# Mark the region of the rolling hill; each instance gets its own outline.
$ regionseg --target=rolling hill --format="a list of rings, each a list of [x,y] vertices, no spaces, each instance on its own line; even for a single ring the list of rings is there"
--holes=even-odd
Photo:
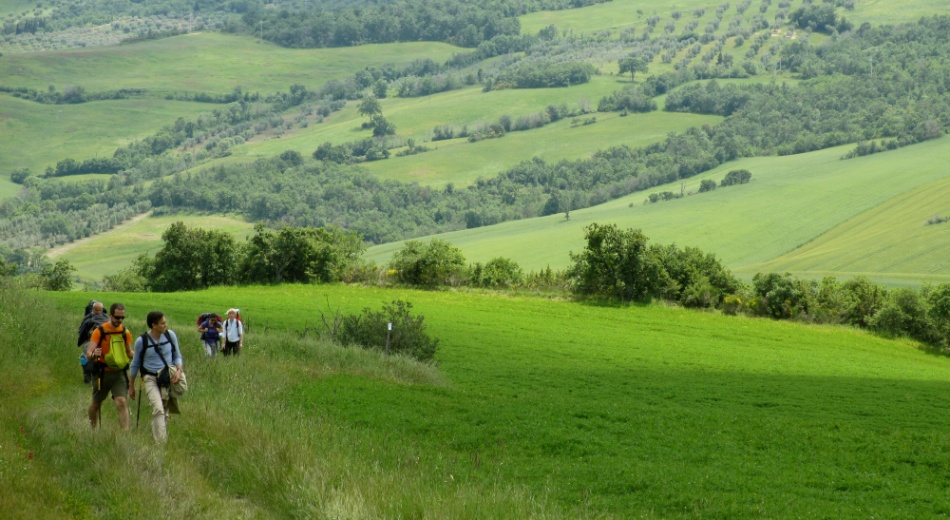
[[[215,518],[225,511],[234,517],[279,518],[301,510],[316,518],[721,518],[836,517],[937,518],[946,513],[947,435],[942,413],[948,410],[947,358],[925,354],[912,344],[878,338],[853,330],[719,315],[658,306],[610,307],[536,298],[358,287],[297,285],[273,287],[219,288],[193,293],[155,294],[52,293],[0,301],[0,323],[44,313],[63,317],[39,334],[36,349],[0,349],[0,372],[5,399],[0,459],[6,474],[0,497],[15,517],[54,518],[104,509],[118,517],[153,508],[164,499],[153,488],[174,489],[175,500],[164,509],[191,518]],[[161,451],[152,449],[147,422],[127,435],[117,431],[114,408],[103,408],[103,429],[91,432],[84,416],[88,400],[73,346],[77,313],[91,297],[125,302],[133,331],[142,331],[145,312],[161,308],[179,335],[192,388],[170,425],[170,442]],[[396,299],[410,301],[440,344],[435,368],[354,348],[344,349],[314,339],[321,313],[352,312]],[[250,326],[245,352],[238,358],[205,359],[192,325],[196,312],[238,305]],[[26,330],[0,326],[0,341],[24,342]],[[31,387],[15,384],[25,359],[35,365]],[[75,448],[91,442],[111,443],[112,453]],[[115,460],[129,461],[107,475],[92,470]],[[131,482],[143,482],[141,493],[119,493]]]
[[[570,251],[579,250],[585,224],[605,221],[642,229],[655,242],[695,246],[714,253],[745,279],[762,270],[789,271],[805,277],[866,275],[895,285],[945,280],[943,226],[923,226],[928,218],[950,212],[924,187],[932,185],[939,191],[946,138],[899,150],[847,161],[839,161],[847,146],[791,156],[739,159],[693,178],[571,213],[569,221],[558,215],[441,235],[461,248],[469,261],[484,261],[496,256],[511,257],[527,270],[567,266]],[[11,151],[0,158],[0,169],[27,166],[36,172],[64,157],[102,156],[174,120],[221,108],[213,105],[163,99],[181,93],[275,92],[300,83],[314,89],[331,80],[343,81],[369,66],[410,63],[423,57],[439,63],[466,50],[440,43],[403,43],[332,49],[282,49],[247,36],[205,32],[110,47],[4,55],[0,62],[0,85],[39,89],[81,87],[89,91],[124,88],[148,88],[143,98],[70,105],[41,105],[0,94],[0,145]],[[434,125],[476,126],[538,113],[553,105],[589,106],[632,81],[616,74],[616,56],[621,55],[624,28],[643,35],[652,26],[670,33],[710,30],[722,44],[720,52],[739,59],[748,54],[752,35],[764,35],[777,46],[803,36],[777,30],[753,32],[744,44],[713,24],[717,6],[699,2],[671,7],[618,0],[581,9],[527,14],[520,19],[527,35],[553,25],[563,34],[598,35],[619,47],[596,56],[598,73],[589,83],[556,89],[513,89],[485,92],[477,85],[418,97],[389,97],[380,101],[382,112],[396,126],[398,139],[412,139],[432,149],[426,153],[363,164],[368,171],[381,178],[441,188],[468,186],[534,156],[552,162],[582,158],[611,145],[644,146],[673,133],[722,120],[719,116],[660,112],[618,117],[616,112],[592,113],[591,125],[565,119],[534,130],[510,133],[504,138],[471,143],[463,139],[429,142]],[[345,143],[371,135],[353,102],[319,122],[289,125],[287,130],[264,132],[231,147],[227,157],[212,159],[189,171],[198,174],[215,166],[272,157],[291,149],[307,158],[320,143]],[[51,253],[77,263],[82,280],[96,280],[139,252],[154,250],[157,244],[133,239],[117,260],[94,261],[111,237],[91,237],[76,247]],[[696,194],[701,179],[719,180],[728,171],[739,167],[753,171],[753,184]],[[691,54],[714,48],[714,40],[652,61],[651,74],[674,70]],[[889,12],[879,3],[862,3],[842,12],[855,23],[875,23]],[[754,13],[778,17],[780,7],[766,2],[754,9],[745,3],[728,8],[724,21],[746,20]],[[925,1],[893,4],[892,20],[910,19],[935,7]],[[777,68],[770,73],[722,83],[778,82],[793,86],[798,79]],[[693,192],[684,199],[644,206],[643,200],[651,191]],[[366,257],[384,263],[401,242],[372,247]],[[18,187],[0,178],[0,194],[13,197]],[[770,50],[766,44],[752,53],[765,64]],[[820,42],[828,36],[811,32],[809,39]],[[290,110],[282,116],[288,123],[298,116]],[[103,73],[92,76],[84,73],[93,68]],[[498,65],[498,58],[478,65]]]

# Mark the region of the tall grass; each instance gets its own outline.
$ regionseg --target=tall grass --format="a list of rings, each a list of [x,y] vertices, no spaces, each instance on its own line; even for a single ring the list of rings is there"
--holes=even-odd
[[[388,432],[371,434],[288,402],[287,398],[301,386],[318,379],[365,378],[399,386],[439,389],[447,384],[436,368],[363,350],[344,350],[300,333],[261,330],[247,333],[247,352],[242,357],[207,360],[183,320],[174,323],[183,339],[185,362],[192,388],[182,403],[183,414],[171,416],[168,445],[158,448],[151,439],[148,402],[144,404],[140,423],[127,433],[119,430],[114,405],[103,403],[101,429],[91,430],[86,415],[90,397],[89,385],[82,385],[74,336],[80,313],[60,310],[35,295],[4,289],[0,293],[0,425],[0,506],[6,519],[105,518],[489,518],[571,518],[542,495],[504,482],[459,482],[449,474],[431,471],[440,454],[426,453],[405,436]],[[137,333],[145,329],[139,313],[130,311],[129,328]],[[138,402],[130,403],[135,426]]]
[[[254,335],[241,359],[202,363],[195,343],[185,347],[196,385],[187,413],[172,422],[172,450],[184,446],[203,482],[257,507],[283,516],[420,517],[516,518],[554,516],[632,518],[932,518],[950,514],[945,498],[950,467],[950,439],[943,417],[950,408],[949,360],[927,354],[910,343],[889,341],[845,328],[809,326],[651,306],[615,307],[496,295],[334,286],[222,288],[193,293],[94,295],[123,300],[135,317],[156,306],[168,311],[175,329],[186,331],[188,318],[222,301],[241,308]],[[389,368],[351,368],[349,362],[327,363],[306,337],[327,307],[351,313],[395,299],[413,302],[413,311],[425,316],[428,332],[440,340],[437,374]],[[81,306],[88,293],[48,294],[63,310]],[[467,502],[468,492],[499,491],[480,502]],[[269,473],[290,460],[285,481]],[[314,492],[284,497],[288,484]],[[343,469],[331,462],[345,455],[352,462]],[[393,488],[384,484],[395,477],[409,480]]]

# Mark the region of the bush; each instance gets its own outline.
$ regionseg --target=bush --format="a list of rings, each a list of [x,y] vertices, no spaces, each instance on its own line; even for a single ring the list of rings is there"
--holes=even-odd
[[[934,324],[928,317],[930,305],[926,298],[920,293],[910,288],[898,288],[889,292],[886,300],[882,306],[871,319],[869,325],[877,333],[887,337],[907,336],[916,340],[933,345],[938,345],[941,341],[940,333]]]
[[[391,269],[395,270],[399,281],[406,284],[433,287],[441,285],[458,285],[463,278],[465,270],[465,260],[461,251],[446,241],[434,238],[428,245],[416,240],[407,241],[402,249],[396,252],[389,264]]]
[[[747,170],[741,169],[739,170],[733,170],[728,172],[720,184],[720,187],[724,187],[734,185],[748,183],[751,179],[752,174]]]
[[[717,187],[716,182],[710,179],[705,179],[701,181],[699,191],[700,193],[712,191]]]
[[[496,257],[485,264],[484,266],[480,263],[475,263],[470,270],[471,272],[470,282],[473,286],[491,288],[508,288],[520,284],[523,278],[523,272],[519,265],[513,260],[502,257]]]
[[[335,338],[344,347],[355,344],[365,348],[377,349],[393,354],[403,354],[424,362],[431,362],[438,348],[439,339],[430,338],[425,331],[424,316],[410,316],[412,304],[401,300],[394,300],[389,304],[385,304],[379,312],[365,307],[360,315],[343,316]],[[390,332],[389,324],[393,325]]]
[[[28,168],[21,168],[13,171],[10,175],[11,182],[18,184],[23,184],[27,177],[28,177],[32,174]]]
[[[753,307],[761,314],[777,319],[788,319],[806,317],[815,308],[815,298],[814,289],[807,281],[795,279],[788,273],[781,275],[774,273],[763,274],[758,272],[753,278],[753,289],[759,303]]]

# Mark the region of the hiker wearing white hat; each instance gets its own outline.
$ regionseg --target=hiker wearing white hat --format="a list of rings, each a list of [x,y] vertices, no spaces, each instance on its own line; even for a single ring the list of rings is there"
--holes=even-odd
[[[227,311],[227,318],[223,324],[224,338],[223,355],[228,356],[232,354],[238,355],[243,345],[244,328],[240,316],[239,309],[232,308]]]

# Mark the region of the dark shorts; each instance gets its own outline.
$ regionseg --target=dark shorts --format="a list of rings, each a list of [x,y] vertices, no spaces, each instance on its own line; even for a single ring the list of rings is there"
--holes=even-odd
[[[111,392],[113,398],[122,397],[128,398],[128,380],[125,371],[103,371],[101,377],[94,377],[92,381],[93,389],[93,399],[100,402],[105,400]]]

